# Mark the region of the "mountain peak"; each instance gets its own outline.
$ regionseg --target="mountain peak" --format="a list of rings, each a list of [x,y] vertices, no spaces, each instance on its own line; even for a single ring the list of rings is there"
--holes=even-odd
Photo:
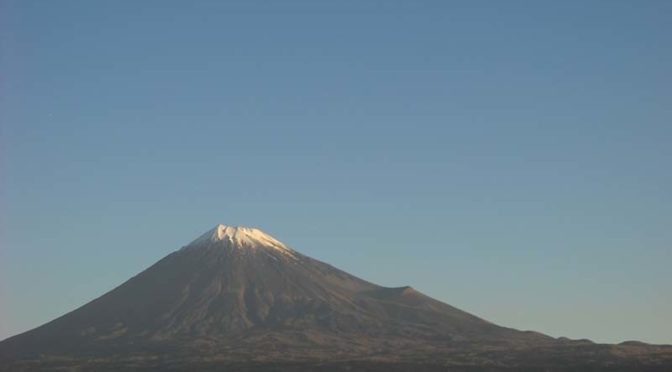
[[[232,226],[223,224],[219,224],[212,228],[190,243],[189,246],[197,245],[201,245],[205,243],[230,242],[235,246],[248,246],[246,247],[263,246],[270,247],[286,251],[291,250],[281,242],[270,235],[257,228],[238,226]]]

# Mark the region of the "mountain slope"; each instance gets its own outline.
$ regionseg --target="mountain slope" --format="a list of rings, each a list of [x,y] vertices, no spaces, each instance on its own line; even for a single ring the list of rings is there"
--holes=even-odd
[[[326,264],[303,255],[257,229],[218,225],[185,247],[169,255],[107,294],[49,323],[0,343],[0,360],[42,360],[48,355],[79,360],[83,358],[151,360],[158,358],[176,358],[180,360],[261,361],[353,360],[364,359],[391,361],[412,360],[421,356],[446,359],[452,353],[474,352],[495,353],[508,351],[511,356],[520,351],[544,348],[564,349],[593,347],[570,341],[561,341],[533,332],[523,332],[498,326],[424,295],[410,287],[386,288],[360,279]]]

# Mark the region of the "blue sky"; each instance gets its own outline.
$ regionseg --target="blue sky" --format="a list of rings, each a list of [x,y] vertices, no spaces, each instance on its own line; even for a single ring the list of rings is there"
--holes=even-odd
[[[0,5],[0,223],[0,339],[35,327],[96,298],[218,223],[259,227],[300,251],[387,287],[410,285],[436,298],[500,324],[558,335],[613,343],[631,339],[672,344],[672,101],[672,3],[668,1],[417,1],[298,1],[276,2],[230,1],[57,2],[4,0]]]

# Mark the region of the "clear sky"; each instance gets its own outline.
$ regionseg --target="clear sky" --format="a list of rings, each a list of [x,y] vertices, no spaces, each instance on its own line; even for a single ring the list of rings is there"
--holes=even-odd
[[[50,1],[0,0],[0,4],[0,212],[0,339],[36,327],[108,291],[218,223],[259,227],[301,252],[384,286],[410,285],[431,296],[502,325],[611,343],[631,339],[672,344],[672,1],[106,1]]]

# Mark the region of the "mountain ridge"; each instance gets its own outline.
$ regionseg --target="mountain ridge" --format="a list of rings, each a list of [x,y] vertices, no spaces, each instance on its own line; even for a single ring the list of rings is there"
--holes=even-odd
[[[411,287],[384,287],[357,277],[323,262],[304,255],[258,229],[218,224],[187,245],[173,252],[114,289],[75,310],[32,330],[0,342],[0,360],[38,367],[64,358],[74,365],[95,360],[106,361],[100,368],[134,362],[138,368],[166,359],[187,365],[215,360],[220,364],[245,362],[270,363],[332,361],[375,361],[387,363],[415,363],[434,359],[442,364],[481,366],[485,365],[505,367],[553,363],[554,358],[588,360],[599,366],[623,359],[643,363],[672,363],[672,351],[638,344],[604,346],[565,339],[557,339],[532,331],[521,331],[499,326],[423,294]]]

